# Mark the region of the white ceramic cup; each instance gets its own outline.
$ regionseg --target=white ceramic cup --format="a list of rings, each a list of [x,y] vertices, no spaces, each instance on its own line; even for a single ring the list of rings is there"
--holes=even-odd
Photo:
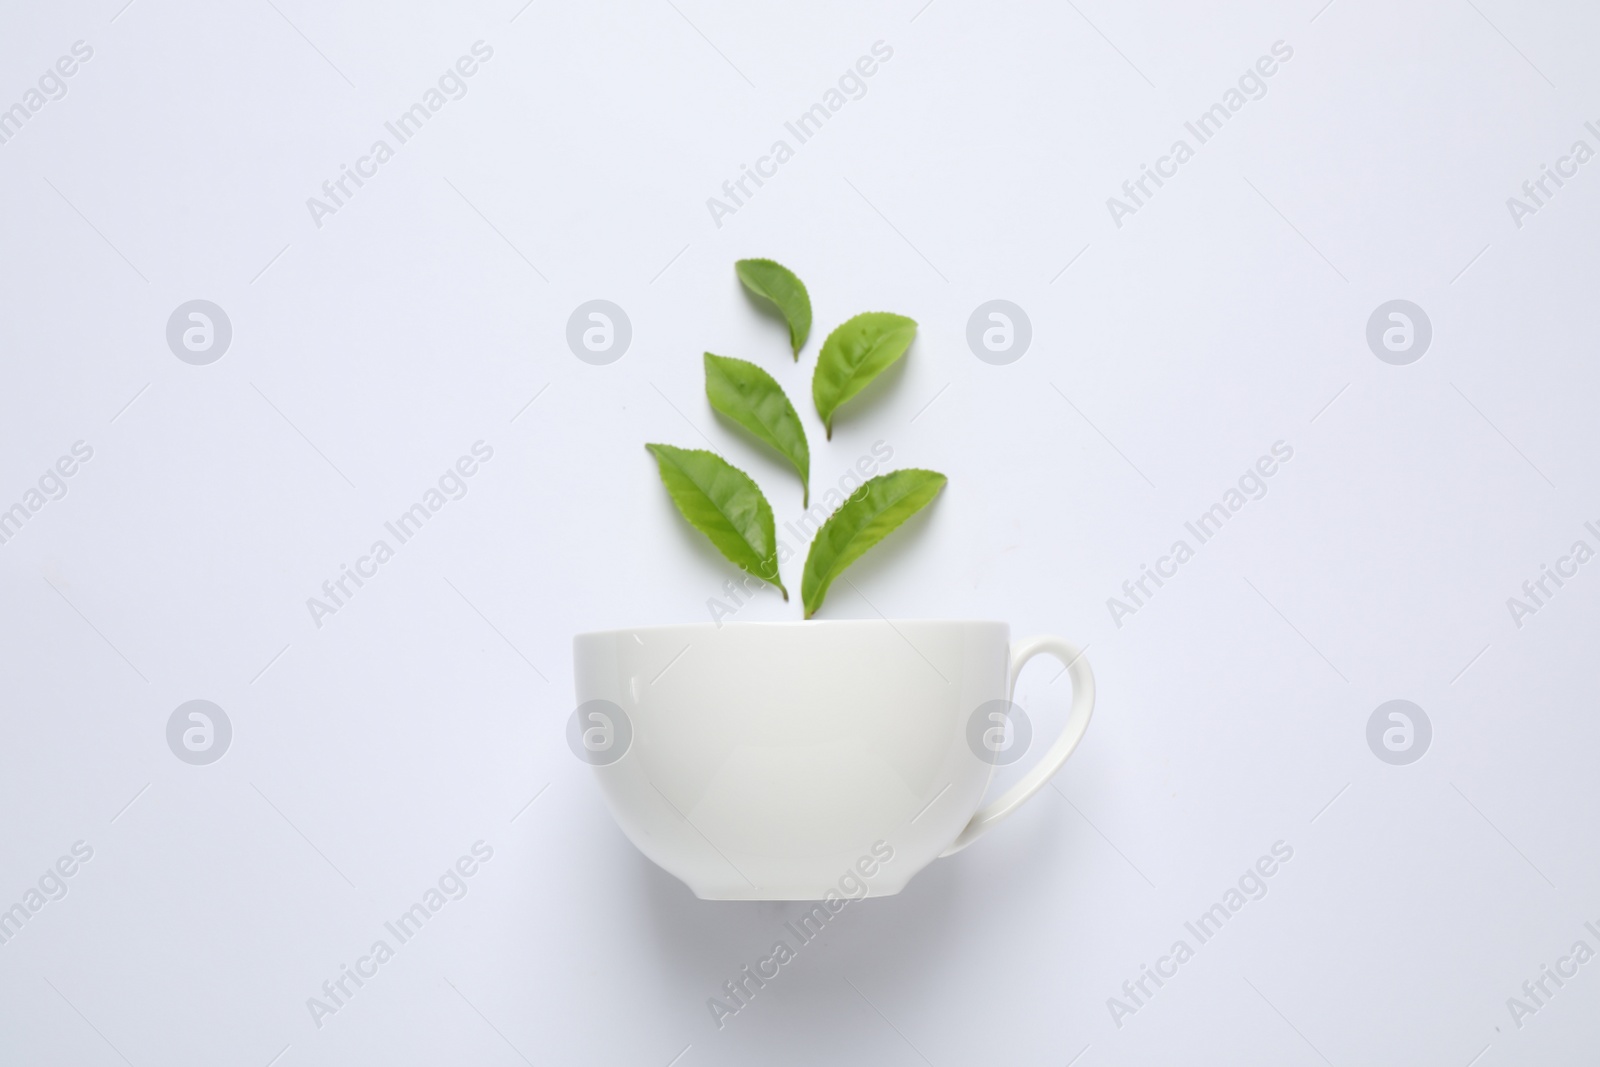
[[[578,705],[568,723],[568,744],[593,767],[616,821],[638,849],[705,899],[809,900],[894,894],[929,861],[965,847],[1040,789],[1068,758],[1088,727],[1094,700],[1093,673],[1077,648],[1058,637],[1036,637],[1011,646],[1006,623],[884,620],[680,625],[582,634],[573,640]],[[1022,665],[1044,652],[1066,664],[1074,691],[1066,725],[1033,768],[997,800],[977,810],[997,764],[1006,762],[1001,737],[1023,738],[1026,720],[1009,701]]]

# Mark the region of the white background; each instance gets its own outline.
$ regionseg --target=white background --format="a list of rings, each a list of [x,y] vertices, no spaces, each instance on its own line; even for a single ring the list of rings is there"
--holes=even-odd
[[[1593,325],[1600,163],[1591,163],[1518,228],[1505,202],[1600,119],[1599,15],[1581,5],[1475,0],[1194,5],[904,3],[765,6],[658,0],[603,9],[538,0],[420,6],[101,1],[6,7],[0,32],[0,106],[10,106],[79,39],[94,57],[0,149],[0,507],[10,507],[79,439],[95,454],[0,552],[0,908],[16,903],[77,840],[94,855],[0,951],[0,1061],[9,1064],[1067,1064],[1562,1064],[1590,1062],[1600,1037],[1600,962],[1591,962],[1518,1028],[1505,1002],[1600,922],[1595,621],[1600,565],[1591,563],[1518,628],[1505,602],[1600,519]],[[852,907],[721,1031],[705,1004],[740,967],[764,956],[800,905],[702,903],[625,841],[565,740],[574,632],[700,619],[732,571],[673,512],[642,443],[713,444],[764,484],[782,522],[799,512],[794,475],[710,415],[701,389],[702,350],[756,360],[804,400],[821,338],[848,315],[873,308],[911,314],[922,326],[902,369],[842,412],[830,443],[807,415],[818,491],[883,439],[901,464],[949,474],[939,502],[834,589],[825,617],[991,617],[1089,644],[1101,695],[1091,731],[1064,774],[1004,825],[892,897]],[[306,1004],[480,838],[495,850],[469,887],[319,1028]],[[1106,1003],[1280,839],[1295,855],[1255,900],[1120,1027]],[[335,615],[315,626],[305,604],[480,439],[494,459]],[[1117,627],[1105,605],[1278,440],[1295,456],[1145,607]],[[866,87],[720,228],[705,205],[878,40],[894,50]],[[1105,204],[1279,40],[1294,56],[1138,213],[1115,226]],[[781,328],[738,290],[733,260],[777,257],[809,283],[818,324],[797,365]],[[611,366],[580,363],[564,342],[568,315],[594,297],[626,309],[634,341]],[[971,311],[997,297],[1027,310],[1033,345],[1009,367],[980,363],[964,340]],[[1367,317],[1395,297],[1425,308],[1435,336],[1420,362],[1389,366],[1366,346]],[[1434,739],[1420,762],[1391,767],[1367,747],[1368,716],[1396,697],[1426,709]],[[192,698],[217,702],[234,728],[222,760],[192,767],[167,748],[167,717]],[[234,328],[223,359],[194,367],[167,348],[166,319],[191,298],[217,302]],[[383,130],[480,39],[494,56],[407,145]],[[318,228],[305,202],[383,136],[397,154]],[[1019,690],[1042,735],[1059,726],[1068,695],[1042,662]],[[763,591],[739,619],[794,618],[800,609]]]

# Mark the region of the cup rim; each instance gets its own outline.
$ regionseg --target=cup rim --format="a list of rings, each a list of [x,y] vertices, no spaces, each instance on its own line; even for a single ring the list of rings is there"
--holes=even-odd
[[[1009,622],[993,619],[914,618],[890,619],[885,617],[873,619],[752,620],[720,623],[710,622],[697,622],[625,627],[581,632],[574,635],[574,639],[616,637],[677,631],[717,631],[731,629],[803,629],[860,627],[888,625],[892,628],[902,625],[989,626],[1009,628]]]

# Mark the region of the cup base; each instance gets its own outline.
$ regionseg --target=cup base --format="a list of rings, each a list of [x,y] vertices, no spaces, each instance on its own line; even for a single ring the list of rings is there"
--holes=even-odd
[[[894,896],[904,888],[905,882],[886,887],[872,886],[864,896],[845,897],[836,885],[831,884],[820,888],[811,886],[764,887],[759,889],[748,886],[718,886],[699,889],[690,887],[697,899],[715,902],[750,901],[795,902],[820,902],[836,900],[845,901]]]

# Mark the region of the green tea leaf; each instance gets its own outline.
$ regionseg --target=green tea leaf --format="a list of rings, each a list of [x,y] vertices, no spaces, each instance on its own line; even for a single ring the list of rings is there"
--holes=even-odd
[[[802,424],[793,406],[777,382],[764,370],[749,362],[707,353],[704,357],[707,396],[713,408],[742,426],[788,459],[800,475],[803,488],[803,507],[809,504],[809,448]]]
[[[913,340],[918,325],[912,319],[891,313],[871,312],[857,315],[835,329],[827,338],[822,348],[813,379],[813,400],[830,439],[833,416],[838,407],[856,395],[869,383],[902,356]]]
[[[751,478],[709,450],[687,450],[660,444],[646,444],[647,448],[656,458],[662,480],[677,508],[694,527],[702,532],[726,558],[749,573],[778,587],[787,601],[788,595],[779,577],[773,512],[767,500]]]
[[[798,277],[782,265],[768,259],[747,259],[736,261],[736,272],[743,285],[753,293],[770,301],[777,306],[789,326],[792,350],[796,360],[809,334],[812,320],[812,312],[808,292]]]
[[[802,582],[802,595],[806,618],[810,618],[819,608],[833,580],[862,555],[931,501],[946,484],[947,476],[928,470],[904,469],[870,479],[834,512],[818,532],[809,551]]]

